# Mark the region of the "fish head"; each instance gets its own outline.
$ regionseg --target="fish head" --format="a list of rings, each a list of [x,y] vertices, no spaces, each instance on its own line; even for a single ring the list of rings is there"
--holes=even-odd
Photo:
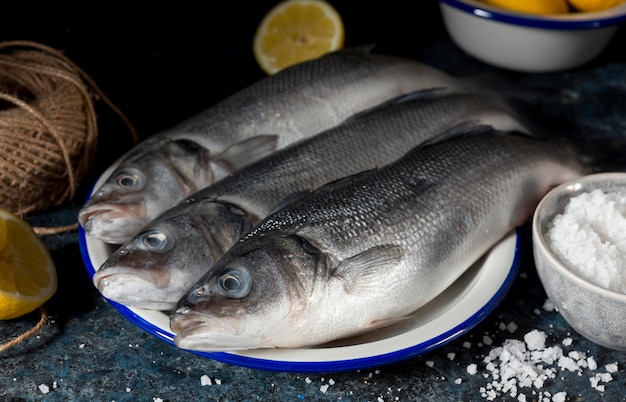
[[[218,351],[276,347],[297,347],[301,340],[299,336],[311,318],[309,309],[315,306],[315,284],[323,275],[317,275],[318,257],[303,249],[299,241],[288,236],[270,240],[267,246],[256,246],[242,245],[241,241],[227,252],[180,300],[175,311],[170,316],[170,325],[176,335],[174,340],[177,346],[184,349],[204,351]]]
[[[212,178],[208,150],[188,140],[163,141],[159,146],[155,146],[148,152],[122,160],[115,170],[104,184],[96,190],[80,211],[78,217],[79,222],[88,235],[113,244],[122,244],[133,236],[146,224],[157,217],[162,212],[187,196],[212,183]]]
[[[191,200],[177,205],[147,225],[134,237],[113,253],[93,276],[93,283],[106,298],[129,306],[160,310],[172,310],[184,294],[243,233],[251,228],[253,220],[241,210],[232,205],[207,201],[195,203]]]

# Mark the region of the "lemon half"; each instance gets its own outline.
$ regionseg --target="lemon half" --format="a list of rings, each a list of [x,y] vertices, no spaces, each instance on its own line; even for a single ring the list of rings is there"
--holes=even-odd
[[[0,320],[16,318],[31,312],[45,303],[55,292],[57,288],[57,279],[55,266],[47,248],[36,234],[28,223],[8,211],[0,209]]]
[[[339,14],[329,3],[323,0],[288,0],[280,3],[270,10],[264,17],[256,31],[253,44],[254,55],[260,67],[270,75],[292,65],[319,57],[328,52],[340,49],[344,42],[344,30],[343,23]]]

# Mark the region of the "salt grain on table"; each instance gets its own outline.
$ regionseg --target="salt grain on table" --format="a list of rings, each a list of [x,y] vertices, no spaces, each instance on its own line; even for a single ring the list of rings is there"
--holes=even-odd
[[[597,370],[597,364],[593,358],[580,351],[571,351],[565,354],[562,348],[557,345],[549,347],[546,346],[547,335],[543,331],[533,330],[524,335],[524,341],[513,339],[507,339],[501,346],[493,348],[483,360],[487,373],[482,374],[486,378],[493,378],[485,386],[480,388],[481,396],[487,400],[492,401],[504,395],[508,395],[522,402],[527,401],[527,396],[523,393],[523,389],[528,388],[532,389],[532,400],[537,400],[536,395],[540,395],[538,401],[562,402],[566,400],[568,394],[564,391],[558,392],[552,395],[546,391],[540,394],[537,391],[543,388],[545,381],[555,378],[559,371],[565,370],[583,375],[585,369],[592,371]],[[602,393],[605,389],[605,384],[613,380],[612,374],[618,371],[617,362],[605,366],[606,372],[595,374],[589,378],[592,388]],[[476,364],[469,364],[466,370],[470,375],[474,375],[478,372]],[[569,342],[563,341],[562,344],[571,343],[571,337]]]

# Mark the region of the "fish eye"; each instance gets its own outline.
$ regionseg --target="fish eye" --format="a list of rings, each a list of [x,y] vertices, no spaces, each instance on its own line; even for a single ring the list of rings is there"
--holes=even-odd
[[[218,277],[217,284],[219,289],[227,296],[233,298],[242,298],[247,296],[251,289],[251,279],[248,272],[244,270],[235,269],[231,269]]]
[[[139,238],[139,243],[145,250],[155,252],[163,252],[167,251],[172,247],[172,243],[166,233],[156,230],[153,230],[142,233]]]
[[[129,189],[142,188],[143,184],[142,176],[137,172],[129,170],[125,170],[117,174],[114,179],[115,183],[120,187]]]

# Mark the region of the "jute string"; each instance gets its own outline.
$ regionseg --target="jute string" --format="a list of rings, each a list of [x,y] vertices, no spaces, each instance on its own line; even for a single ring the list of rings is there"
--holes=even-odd
[[[35,326],[13,339],[3,344],[0,344],[0,352],[7,350],[21,343],[29,338],[39,332],[46,322],[48,317],[46,309],[43,306],[39,308],[40,316],[39,320]]]
[[[59,51],[38,43],[27,41],[0,42],[0,207],[21,215],[40,211],[63,204],[73,198],[78,184],[90,168],[96,150],[98,134],[94,106],[92,100],[92,91],[101,99],[122,119],[129,129],[134,141],[138,143],[138,137],[133,127],[121,111],[108,99],[91,78]],[[78,226],[70,225],[69,230]]]
[[[0,43],[0,207],[22,216],[29,213],[35,213],[64,203],[73,199],[78,184],[90,169],[96,150],[98,135],[96,116],[92,97],[102,99],[126,124],[135,143],[139,141],[135,129],[126,117],[98,87],[91,78],[61,52],[48,46],[30,41],[9,41]],[[0,345],[0,351],[13,347],[39,332],[47,320],[47,311],[41,306],[39,321],[34,327],[10,341]],[[54,227],[34,227],[35,232],[40,236],[76,230],[79,223]]]

